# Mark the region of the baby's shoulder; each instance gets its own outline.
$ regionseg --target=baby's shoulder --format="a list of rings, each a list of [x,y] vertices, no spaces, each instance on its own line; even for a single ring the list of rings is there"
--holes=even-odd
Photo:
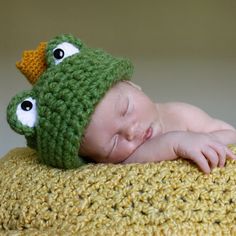
[[[161,105],[164,110],[168,112],[175,113],[182,113],[180,114],[186,113],[188,114],[190,112],[201,112],[203,111],[199,108],[193,105],[187,103],[181,102],[168,102],[166,103],[162,103]]]
[[[200,127],[195,127],[196,125],[202,127],[205,122],[209,121],[209,117],[208,114],[196,106],[187,103],[179,102],[167,102],[169,103],[165,103],[161,104],[162,109],[164,116],[168,121],[170,120],[177,123],[182,127],[182,126],[188,128],[186,129],[194,130]],[[198,120],[198,122],[193,122],[194,120]]]

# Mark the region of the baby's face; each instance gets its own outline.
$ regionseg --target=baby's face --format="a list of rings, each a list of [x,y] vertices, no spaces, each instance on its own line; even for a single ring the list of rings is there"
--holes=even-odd
[[[103,99],[97,106],[93,115],[90,123],[86,130],[84,138],[81,145],[80,155],[89,157],[98,162],[105,162],[116,163],[121,162],[128,158],[137,148],[154,135],[154,128],[157,121],[157,114],[156,105],[139,89],[127,82],[119,82],[107,92]]]

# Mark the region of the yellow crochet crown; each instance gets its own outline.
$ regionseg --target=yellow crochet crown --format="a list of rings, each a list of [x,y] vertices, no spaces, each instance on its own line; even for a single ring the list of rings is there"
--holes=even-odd
[[[38,49],[34,50],[24,51],[23,55],[22,60],[16,63],[17,68],[25,75],[28,80],[32,85],[35,84],[39,77],[45,70],[47,65],[46,64],[45,50],[46,46],[46,42],[41,42],[37,48]]]

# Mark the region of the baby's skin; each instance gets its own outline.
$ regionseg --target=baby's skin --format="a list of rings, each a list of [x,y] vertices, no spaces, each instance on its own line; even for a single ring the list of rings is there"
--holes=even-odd
[[[168,103],[155,103],[147,96],[142,91],[139,87],[130,82],[124,81],[118,83],[109,90],[101,101],[97,106],[84,135],[80,150],[80,155],[89,157],[97,162],[108,163],[134,163],[157,162],[168,160],[174,160],[180,157],[193,161],[204,173],[210,173],[213,168],[224,166],[227,158],[236,159],[236,157],[226,145],[236,143],[236,131],[232,126],[220,120],[211,117],[201,109],[189,104],[176,102]]]

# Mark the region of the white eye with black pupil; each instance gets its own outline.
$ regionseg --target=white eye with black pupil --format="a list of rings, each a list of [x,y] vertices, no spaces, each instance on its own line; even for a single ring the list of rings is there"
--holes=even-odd
[[[32,128],[35,124],[37,116],[36,105],[36,100],[30,97],[26,99],[17,106],[16,114],[17,118],[22,124]]]
[[[31,101],[25,100],[27,101],[22,102],[21,105],[22,110],[26,111],[30,111],[32,109],[33,105]]]
[[[53,55],[54,59],[56,65],[60,63],[66,58],[80,52],[79,49],[72,44],[67,42],[64,42],[58,45],[57,46],[53,51]]]
[[[63,58],[64,56],[64,51],[63,50],[58,48],[58,49],[55,50],[53,54],[55,59],[57,59],[58,60]]]

